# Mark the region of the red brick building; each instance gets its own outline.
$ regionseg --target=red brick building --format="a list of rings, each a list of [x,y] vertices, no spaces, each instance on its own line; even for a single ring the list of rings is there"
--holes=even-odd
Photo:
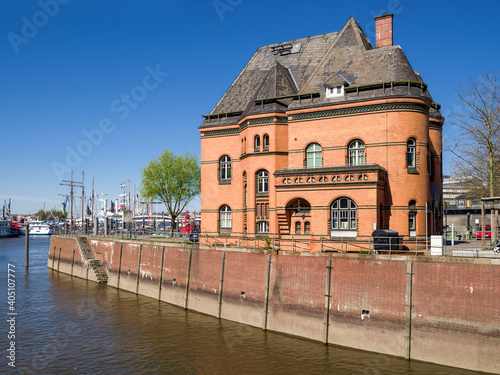
[[[202,171],[201,228],[204,233],[252,237],[256,234],[285,240],[292,238],[339,238],[360,239],[369,237],[374,229],[393,229],[405,236],[423,236],[441,232],[442,166],[442,128],[444,120],[420,75],[412,68],[400,46],[392,44],[392,13],[376,18],[376,49],[372,46],[357,22],[351,17],[341,31],[260,47],[200,126]]]

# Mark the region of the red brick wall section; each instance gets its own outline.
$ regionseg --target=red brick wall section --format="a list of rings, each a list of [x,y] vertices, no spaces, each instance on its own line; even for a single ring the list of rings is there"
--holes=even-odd
[[[159,282],[160,278],[161,270],[161,266],[162,246],[144,244],[142,247],[142,251],[140,269],[140,280],[150,281]]]
[[[415,263],[413,269],[413,324],[415,328],[424,329],[440,328],[449,329],[458,328],[476,332],[480,327],[482,333],[494,334],[500,338],[499,330],[500,324],[500,300],[499,296],[500,286],[500,266],[465,264]]]
[[[189,259],[189,252],[190,252],[188,248],[181,248],[165,247],[164,261],[163,270],[163,277],[162,279],[164,284],[173,285],[175,280],[175,285],[185,288],[186,284],[188,267]]]
[[[54,246],[55,248],[55,255],[54,268],[57,269],[57,264],[59,260],[59,254],[61,263],[67,263],[71,264],[73,257],[73,250],[75,250],[75,261],[79,255],[78,247],[75,238],[68,238],[52,237],[50,245],[50,254],[53,255],[54,253]],[[51,265],[52,261],[48,264]],[[80,258],[77,259],[81,260]]]
[[[138,262],[140,247],[140,245],[138,244],[123,243],[122,254],[120,274],[125,275],[136,276],[138,268]]]
[[[345,258],[333,258],[332,263],[331,288],[331,321],[340,321],[361,322],[362,310],[368,310],[372,324],[375,323],[405,326],[406,282],[407,262],[375,259]]]
[[[222,259],[222,251],[198,249],[193,251],[191,268],[190,291],[194,291],[217,295],[219,292],[221,269]]]
[[[265,296],[267,262],[267,256],[261,254],[239,253],[226,253],[223,293],[224,299],[238,299],[243,298],[247,301],[256,302],[264,302]],[[240,293],[245,292],[244,296]]]
[[[270,290],[270,299],[269,304],[270,308],[287,310],[306,315],[319,315],[324,313],[327,258],[321,257],[276,256],[272,257],[272,264]]]

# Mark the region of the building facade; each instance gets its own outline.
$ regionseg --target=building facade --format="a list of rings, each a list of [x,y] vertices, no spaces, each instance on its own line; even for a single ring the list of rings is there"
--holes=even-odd
[[[281,240],[296,238],[360,239],[370,237],[374,229],[392,229],[411,237],[442,233],[442,128],[444,120],[419,74],[413,70],[402,49],[392,43],[392,13],[376,17],[376,49],[372,46],[357,22],[351,17],[340,31],[262,47],[258,50],[200,126],[202,167],[201,228],[203,233],[237,236],[272,236]]]

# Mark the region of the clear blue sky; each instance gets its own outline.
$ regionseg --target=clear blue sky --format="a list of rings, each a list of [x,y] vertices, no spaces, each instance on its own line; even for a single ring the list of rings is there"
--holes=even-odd
[[[120,193],[120,183],[129,180],[139,188],[140,169],[167,148],[177,153],[188,151],[200,156],[200,138],[198,130],[203,115],[210,111],[259,46],[340,30],[351,15],[357,20],[374,45],[374,17],[386,11],[394,13],[394,43],[402,46],[414,69],[421,74],[436,102],[442,104],[445,117],[457,102],[454,87],[487,71],[499,73],[500,1],[440,1],[418,0],[352,1],[275,1],[243,0],[169,1],[163,0],[137,1],[123,0],[42,0],[38,1],[1,1],[0,6],[1,95],[0,114],[2,149],[0,167],[0,202],[11,197],[13,213],[32,213],[41,208],[58,208],[67,189],[59,186],[60,177],[69,178],[68,169],[73,166],[76,179],[81,179],[81,171],[85,170],[87,193],[95,176],[95,191],[108,193],[108,199]],[[454,130],[447,124],[444,133],[445,141]],[[449,156],[445,154],[445,172],[450,172]],[[200,209],[198,201],[191,205],[191,209]]]

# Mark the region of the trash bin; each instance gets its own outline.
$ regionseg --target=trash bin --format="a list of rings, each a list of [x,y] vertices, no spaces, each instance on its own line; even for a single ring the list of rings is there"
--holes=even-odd
[[[374,251],[387,250],[401,250],[401,245],[402,239],[397,231],[385,229],[375,230],[372,234],[374,246]]]

